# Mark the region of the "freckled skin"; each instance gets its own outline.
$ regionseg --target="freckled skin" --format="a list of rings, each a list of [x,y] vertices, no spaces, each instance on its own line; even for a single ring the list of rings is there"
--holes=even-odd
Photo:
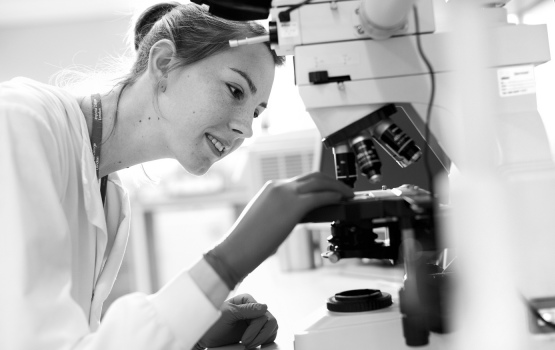
[[[167,71],[164,64],[174,53],[163,39],[156,44],[157,50],[152,51],[148,70],[133,84],[126,86],[123,92],[112,90],[102,94],[106,141],[102,146],[102,155],[99,168],[101,176],[138,164],[162,158],[175,158],[190,174],[202,175],[217,161],[239,147],[246,138],[252,136],[253,115],[262,113],[269,97],[274,77],[274,61],[266,45],[260,44],[232,48],[191,65]],[[90,99],[78,96],[88,127],[92,126],[92,110]],[[248,75],[258,90],[252,94],[246,80],[234,70],[239,70]],[[215,138],[224,145],[225,149],[221,154],[207,136]],[[156,90],[161,78],[165,80],[166,91]],[[117,128],[113,124],[119,109]],[[158,121],[150,124],[149,119]]]
[[[262,43],[230,49],[189,66],[174,70],[169,73],[166,91],[160,94],[158,98],[162,119],[161,128],[166,145],[172,154],[188,172],[198,175],[204,174],[221,156],[216,155],[206,137],[207,133],[215,137],[228,146],[223,156],[225,156],[239,147],[246,137],[252,137],[252,124],[255,112],[260,113],[265,109],[259,105],[268,101],[273,82],[275,69],[272,57],[267,48]],[[229,68],[238,69],[248,74],[258,90],[252,95],[246,80]],[[231,91],[243,91],[243,96],[239,101]]]

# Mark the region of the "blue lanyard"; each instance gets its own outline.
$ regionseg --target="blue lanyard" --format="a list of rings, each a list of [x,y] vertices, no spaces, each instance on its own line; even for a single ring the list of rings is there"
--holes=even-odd
[[[99,93],[91,95],[92,109],[93,120],[92,123],[92,127],[91,144],[93,156],[96,168],[96,174],[98,179],[99,175],[99,167],[102,136],[102,106],[100,97]],[[105,203],[106,191],[107,180],[107,176],[104,176],[101,180],[100,190],[103,204]]]

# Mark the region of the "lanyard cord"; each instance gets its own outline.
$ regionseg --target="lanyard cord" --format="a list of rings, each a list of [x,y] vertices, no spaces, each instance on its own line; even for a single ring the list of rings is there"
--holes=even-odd
[[[93,120],[92,123],[92,127],[91,144],[93,156],[96,168],[96,174],[98,179],[99,175],[99,169],[102,134],[102,106],[100,97],[99,93],[91,95],[92,109]],[[103,204],[105,203],[106,191],[107,180],[107,176],[104,176],[101,180],[100,190]]]

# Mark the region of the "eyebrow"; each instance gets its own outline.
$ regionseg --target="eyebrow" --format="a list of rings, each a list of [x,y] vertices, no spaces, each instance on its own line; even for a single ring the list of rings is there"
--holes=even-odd
[[[230,67],[231,70],[237,73],[245,79],[245,80],[248,84],[250,90],[253,95],[256,94],[257,90],[257,88],[252,81],[249,75],[245,72],[241,70],[234,68],[232,68]],[[263,102],[259,105],[262,106],[263,108],[267,108],[267,103],[265,102]]]
[[[252,94],[256,94],[257,90],[257,88],[252,81],[249,75],[245,72],[235,68],[229,68],[233,71],[237,73],[245,79],[248,84],[250,90]]]

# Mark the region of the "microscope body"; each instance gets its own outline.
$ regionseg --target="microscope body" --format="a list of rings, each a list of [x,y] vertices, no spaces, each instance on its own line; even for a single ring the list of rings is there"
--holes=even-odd
[[[407,18],[407,24],[394,36],[385,40],[373,40],[370,33],[362,26],[357,10],[364,1],[314,1],[290,13],[291,20],[282,29],[278,22],[279,46],[274,46],[278,53],[295,55],[295,81],[304,104],[328,147],[337,147],[344,141],[337,133],[389,104],[402,108],[422,135],[426,133],[426,111],[430,101],[431,85],[428,69],[418,51],[416,40],[416,25],[412,11]],[[456,146],[461,137],[459,126],[464,118],[464,100],[454,92],[462,90],[457,85],[461,67],[460,56],[475,55],[471,48],[460,47],[460,36],[465,36],[450,28],[436,28],[436,16],[442,16],[440,23],[449,23],[449,15],[456,18],[457,14],[442,10],[431,0],[422,0],[415,3],[418,13],[419,38],[423,49],[434,70],[435,92],[429,125],[430,131],[428,141],[432,150],[448,169],[452,161],[463,169],[465,160]],[[482,80],[490,86],[480,88],[495,107],[497,114],[531,113],[537,115],[535,94],[518,94],[510,98],[511,90],[501,94],[499,68],[507,67],[506,75],[517,74],[519,69],[529,72],[533,67],[550,59],[545,26],[519,26],[506,24],[506,16],[502,17],[504,9],[500,8],[493,16],[491,25],[485,33],[489,42],[495,44],[483,63]],[[272,16],[277,17],[281,7],[300,2],[282,0],[273,2]],[[316,72],[326,72],[327,78],[315,82],[311,76]],[[353,135],[345,135],[346,139],[353,139]]]
[[[251,1],[193,0],[235,15],[237,9],[261,20],[271,14],[269,38],[277,54],[294,55],[296,85],[307,109],[320,132],[325,146],[334,149],[337,179],[350,185],[359,180],[352,170],[357,166],[374,186],[378,186],[387,173],[382,174],[374,149],[382,147],[403,169],[416,162],[426,162],[426,157],[389,118],[395,110],[403,112],[428,144],[429,149],[445,168],[460,170],[450,176],[448,187],[438,178],[425,189],[403,188],[372,192],[373,196],[318,209],[308,214],[304,221],[323,220],[337,223],[328,258],[369,257],[400,259],[392,247],[387,249],[374,239],[373,227],[385,222],[397,236],[390,244],[399,245],[407,278],[400,293],[400,303],[380,310],[351,314],[324,313],[296,337],[295,349],[369,348],[402,349],[409,345],[446,349],[549,349],[555,345],[554,329],[537,317],[542,314],[555,316],[554,254],[555,170],[550,144],[536,104],[534,67],[550,60],[546,25],[509,25],[504,5],[510,0],[311,0],[271,0]],[[423,329],[418,330],[418,317],[425,317],[434,306],[428,299],[441,299],[446,295],[423,292],[423,285],[434,285],[436,278],[445,275],[446,269],[437,270],[421,257],[441,252],[445,246],[456,250],[455,288],[447,288],[448,312],[439,311],[436,320],[452,314],[448,322],[454,332],[436,337],[432,334],[428,345],[410,340],[412,330],[446,333],[441,324],[422,319]],[[387,333],[401,341],[403,332],[405,342],[381,342],[381,335]],[[449,198],[447,216],[441,209],[447,193]],[[390,205],[395,211],[384,213],[374,209]],[[422,236],[432,244],[419,250]],[[322,343],[311,343],[310,339],[328,339]]]
[[[446,314],[456,314],[446,327],[437,333],[447,333],[452,323],[457,335],[449,344],[473,344],[462,348],[471,348],[506,336],[502,326],[468,326],[474,317],[492,321],[496,312],[503,314],[514,341],[507,344],[510,349],[539,348],[546,342],[528,329],[527,323],[534,323],[527,314],[527,305],[513,296],[521,293],[530,299],[555,296],[555,283],[544,283],[535,269],[523,264],[527,258],[541,266],[548,260],[555,263],[545,245],[555,246],[555,239],[548,233],[554,225],[547,220],[549,210],[555,210],[555,204],[539,193],[543,190],[555,196],[555,169],[547,136],[536,105],[534,67],[550,60],[546,26],[508,25],[502,1],[475,0],[443,2],[428,0],[408,1],[416,6],[407,13],[400,25],[392,26],[390,38],[374,31],[359,13],[374,1],[313,1],[290,12],[286,22],[281,24],[280,12],[301,1],[275,0],[271,12],[280,42],[273,47],[280,54],[294,54],[296,84],[307,110],[318,128],[326,146],[334,149],[336,160],[336,178],[350,185],[358,180],[379,184],[382,174],[373,170],[378,163],[370,151],[371,143],[384,148],[403,168],[423,159],[417,150],[403,155],[379,141],[381,124],[387,123],[392,107],[403,111],[427,143],[432,153],[447,170],[454,163],[462,176],[454,177],[450,190],[433,183],[439,197],[429,197],[430,222],[436,222],[428,252],[438,254],[448,245],[460,253],[460,290],[454,292],[472,294],[483,287],[503,294],[503,288],[511,288],[510,297],[475,298],[470,302],[463,297]],[[306,217],[324,216],[335,225],[326,257],[336,259],[351,257],[398,259],[391,249],[377,249],[374,239],[361,240],[359,231],[373,232],[371,228],[352,227],[354,219],[345,220],[339,211],[324,207]],[[426,297],[421,291],[422,280],[436,274],[422,275],[419,271],[427,268],[429,262],[410,260],[409,256],[417,254],[408,242],[415,242],[415,220],[396,237],[399,248],[406,252],[403,257],[407,277],[405,286],[400,293],[401,309],[389,309],[398,317],[397,328],[403,330],[407,345],[427,346],[408,340],[407,336],[418,322],[401,326],[400,319],[422,317],[422,309],[408,315]],[[296,335],[296,349],[305,349],[302,339],[325,339],[328,333],[356,349],[367,341],[353,336],[340,337],[341,329],[352,326],[347,316],[327,311],[320,315],[325,321],[315,323]],[[497,256],[496,264],[499,281],[488,280],[478,262]],[[437,217],[441,192],[448,192],[453,198],[449,215]],[[368,179],[356,179],[351,162],[371,170],[364,173]],[[345,211],[360,213],[366,203],[344,203]],[[379,326],[368,316],[367,334],[380,335]],[[523,247],[521,233],[529,231],[528,225],[534,232]],[[527,191],[539,178],[542,190]],[[422,51],[433,68],[433,75],[424,60]],[[357,145],[362,138],[365,142],[360,153]],[[502,247],[499,254],[491,254],[496,246]],[[404,141],[401,132],[392,136]],[[486,236],[488,245],[479,244]],[[332,319],[339,322],[334,331]],[[451,336],[440,335],[440,341]],[[340,236],[343,246],[336,244]],[[392,345],[388,349],[405,348]],[[353,232],[350,242],[348,230]]]

